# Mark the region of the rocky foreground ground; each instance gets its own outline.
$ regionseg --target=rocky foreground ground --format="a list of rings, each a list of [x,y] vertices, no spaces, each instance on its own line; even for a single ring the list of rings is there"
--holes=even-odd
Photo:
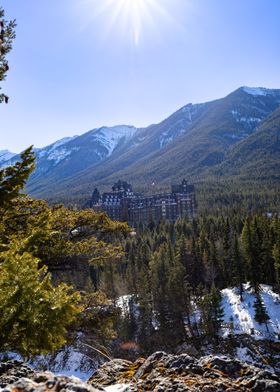
[[[106,363],[85,383],[74,377],[56,376],[48,372],[36,372],[20,362],[12,361],[0,364],[0,392],[89,392],[112,391],[146,391],[171,392],[175,391],[220,392],[250,391],[259,392],[265,391],[274,392],[280,392],[280,380],[279,375],[250,365],[233,358],[222,356],[207,356],[200,359],[192,358],[186,354],[176,355],[167,354],[163,352],[157,352],[146,359],[139,359],[134,363],[126,360],[116,359]],[[112,385],[117,385],[113,389]]]

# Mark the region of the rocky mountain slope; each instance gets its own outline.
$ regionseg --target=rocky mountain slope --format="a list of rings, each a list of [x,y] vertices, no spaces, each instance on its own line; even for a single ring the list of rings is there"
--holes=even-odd
[[[250,177],[252,179],[263,179],[268,178],[277,181],[280,179],[280,108],[278,108],[265,120],[260,125],[254,133],[240,143],[238,143],[231,148],[226,155],[224,161],[213,171],[220,176],[234,176],[245,180]]]
[[[55,376],[50,373],[38,373],[17,362],[0,364],[0,391],[11,392],[61,391],[92,392],[105,391],[109,392],[142,391],[174,392],[178,391],[213,392],[224,391],[233,392],[237,391],[276,392],[280,391],[280,380],[279,376],[268,371],[260,369],[233,358],[222,356],[207,356],[200,359],[192,358],[186,354],[176,355],[169,355],[163,352],[157,352],[146,359],[139,359],[134,363],[126,360],[116,359],[104,364],[85,384],[76,378],[61,376]]]
[[[45,148],[36,150],[37,158],[37,168],[29,182],[28,191],[35,196],[47,198],[62,199],[72,194],[75,199],[90,194],[96,185],[109,186],[118,178],[123,178],[145,188],[152,182],[161,187],[184,177],[194,180],[210,174],[216,176],[242,175],[245,179],[255,171],[251,163],[259,155],[257,166],[264,165],[263,173],[270,178],[274,162],[279,162],[279,120],[280,90],[257,88],[241,87],[224,98],[202,104],[188,104],[160,123],[144,128],[137,128],[130,126],[103,127],[72,138],[65,138]],[[6,161],[2,160],[2,165],[18,158],[12,156]],[[242,163],[241,155],[247,159],[247,163]],[[269,156],[268,167],[265,165]],[[274,143],[275,149],[271,148]]]

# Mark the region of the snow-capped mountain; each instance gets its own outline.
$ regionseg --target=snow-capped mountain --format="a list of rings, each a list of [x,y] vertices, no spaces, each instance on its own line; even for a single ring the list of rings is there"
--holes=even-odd
[[[98,161],[110,156],[114,150],[129,141],[136,132],[137,130],[135,127],[122,125],[120,126],[108,127],[104,127],[90,131],[83,135],[71,137],[66,137],[42,149],[36,149],[37,161],[38,170],[44,171],[48,170],[50,166],[55,166],[66,161],[73,158],[74,156],[90,152],[92,157],[92,161]]]
[[[45,158],[50,161],[55,161],[56,165],[58,163],[66,157],[71,153],[71,150],[68,150],[63,147],[66,144],[71,140],[75,139],[78,136],[73,136],[75,137],[66,137],[44,148],[38,149],[36,149],[37,159],[40,159]]]
[[[138,129],[132,126],[121,125],[112,127],[104,127],[92,130],[80,136],[66,137],[51,144],[43,148],[35,148],[36,158],[36,170],[32,178],[37,179],[45,177],[45,175],[53,175],[55,169],[57,172],[57,178],[61,178],[72,174],[109,157],[115,150],[125,146],[132,138]],[[15,154],[3,154],[3,158],[0,162],[0,164],[9,163],[17,160],[19,156]]]
[[[279,97],[279,90],[277,89],[270,89],[262,87],[253,87],[243,86],[242,88],[245,93],[255,96],[272,96]]]
[[[93,140],[101,146],[107,150],[106,157],[110,156],[115,149],[122,143],[123,144],[131,140],[134,135],[138,129],[132,126],[120,125],[119,126],[109,127],[104,127],[91,131],[90,134]]]
[[[272,89],[247,87],[243,86],[223,98],[201,104],[188,104],[183,107],[161,122],[144,128],[137,128],[127,125],[97,128],[75,137],[62,139],[44,148],[36,149],[37,160],[35,173],[31,177],[28,186],[28,191],[35,196],[47,198],[59,196],[60,200],[71,192],[75,197],[79,198],[90,194],[95,184],[109,186],[118,178],[125,178],[135,184],[142,185],[149,183],[165,184],[177,178],[199,176],[223,162],[232,146],[246,140],[253,135],[273,112],[280,108],[280,90]],[[11,156],[14,161],[19,157]],[[4,160],[0,161],[0,167]]]
[[[6,162],[10,160],[16,155],[18,154],[13,153],[8,150],[1,150],[0,153],[0,166]]]

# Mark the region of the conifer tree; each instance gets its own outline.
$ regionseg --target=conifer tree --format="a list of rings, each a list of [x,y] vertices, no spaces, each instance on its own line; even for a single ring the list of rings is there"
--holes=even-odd
[[[274,244],[272,255],[273,255],[275,272],[275,276],[276,286],[278,289],[279,291],[280,287],[280,245],[279,243],[275,243],[277,244]]]
[[[159,324],[159,330],[163,338],[168,342],[170,335],[172,332],[170,329],[170,311],[168,289],[168,280],[170,260],[168,258],[168,248],[167,244],[163,244],[156,253],[155,252],[151,260],[150,269],[151,267],[151,286],[153,301],[154,309],[156,318]]]
[[[231,232],[230,227],[229,220],[227,217],[225,224],[224,223],[223,238],[223,247],[222,268],[224,277],[224,281],[227,286],[229,283],[232,269],[231,248]]]
[[[68,326],[74,321],[76,316],[81,310],[78,305],[79,297],[77,293],[71,294],[70,288],[64,284],[53,287],[51,281],[51,276],[47,272],[47,267],[39,268],[39,260],[34,258],[30,253],[22,252],[20,244],[15,243],[8,251],[0,253],[0,345],[3,350],[11,350],[16,351],[26,357],[37,354],[47,353],[61,347],[65,342],[65,338]]]
[[[221,304],[221,296],[219,291],[214,285],[209,293],[205,290],[199,302],[199,306],[201,311],[201,326],[205,334],[208,338],[217,340],[218,334],[223,318],[224,313]]]
[[[9,68],[8,62],[6,57],[12,48],[12,43],[15,37],[15,29],[16,25],[15,21],[9,21],[9,22],[5,20],[5,15],[4,11],[2,7],[0,7],[0,82],[4,81]],[[2,93],[0,96],[0,103],[4,102],[7,103],[9,99],[8,96]],[[1,91],[1,86],[0,89]]]
[[[237,235],[235,235],[234,238],[233,243],[232,258],[233,264],[232,277],[231,282],[239,287],[239,292],[241,300],[243,300],[242,296],[243,292],[244,269],[241,253],[239,248],[239,244]]]
[[[259,285],[261,277],[260,274],[260,251],[259,247],[260,247],[258,235],[258,229],[256,220],[252,221],[248,218],[247,218],[244,225],[242,232],[241,237],[242,244],[245,258],[248,264],[249,276],[250,282],[256,294],[259,290]]]
[[[255,311],[255,315],[254,317],[256,321],[260,324],[261,324],[265,323],[267,330],[267,332],[269,332],[267,324],[267,322],[269,319],[269,317],[266,311],[266,309],[263,302],[261,297],[259,293],[256,294],[256,299],[254,305],[253,304]]]
[[[138,339],[141,346],[144,350],[151,350],[150,341],[154,331],[153,324],[153,307],[151,290],[150,273],[147,267],[144,266],[139,274],[138,285],[138,301],[139,305],[138,328]]]
[[[259,240],[261,241],[260,247],[261,251],[261,265],[263,280],[263,282],[269,284],[269,283],[274,285],[276,276],[275,275],[275,267],[273,255],[273,239],[272,230],[270,226],[270,222],[268,222],[267,218],[261,217],[259,221],[261,236]]]
[[[195,288],[204,281],[205,274],[205,270],[204,265],[203,265],[198,242],[196,241],[194,235],[191,239],[190,244],[190,254],[189,271],[187,271],[189,282],[193,288]]]
[[[22,153],[20,157],[21,159],[12,166],[9,166],[1,170],[0,171],[0,209],[5,208],[16,198],[20,195],[20,193],[34,168],[35,157],[31,147],[30,147]]]

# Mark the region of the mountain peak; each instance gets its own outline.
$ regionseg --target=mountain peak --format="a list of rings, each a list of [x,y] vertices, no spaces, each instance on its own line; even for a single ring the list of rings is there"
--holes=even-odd
[[[122,139],[126,141],[130,140],[133,137],[137,130],[137,128],[133,126],[129,125],[116,125],[118,126],[107,127],[105,126],[98,129],[94,129],[94,130],[90,132],[93,138],[104,146],[107,150],[109,156],[112,153]]]
[[[246,93],[255,96],[257,96],[280,95],[280,90],[276,89],[270,89],[262,87],[254,87],[242,86],[241,89]]]
[[[3,163],[11,159],[16,155],[18,154],[13,153],[8,150],[1,150],[0,153],[0,163]]]

